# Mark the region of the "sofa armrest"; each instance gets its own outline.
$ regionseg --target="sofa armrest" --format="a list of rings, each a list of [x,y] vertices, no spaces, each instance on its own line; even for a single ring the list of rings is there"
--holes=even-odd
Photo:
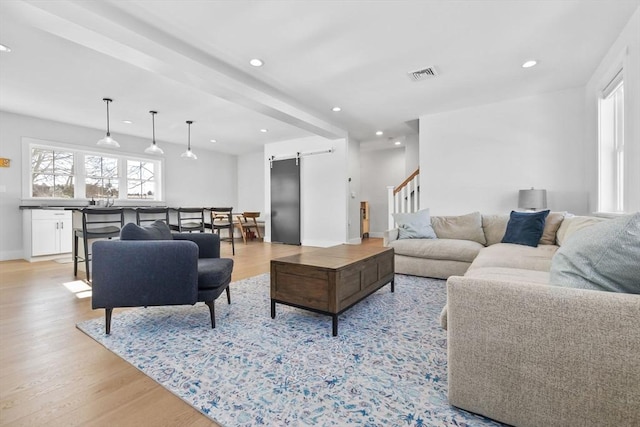
[[[92,268],[92,309],[105,308],[189,304],[197,303],[198,287],[198,272],[197,268],[198,248],[195,243],[188,241],[174,241],[158,240],[138,241],[102,240],[93,243]]]
[[[640,425],[640,299],[638,295],[595,291],[525,283],[516,284],[463,277],[450,277],[447,283],[448,301],[448,372],[449,400],[452,405],[517,426],[570,426]]]
[[[383,246],[387,247],[393,241],[397,240],[399,231],[397,227],[393,229],[384,231],[383,236]]]
[[[190,241],[196,243],[199,250],[199,258],[220,258],[220,239],[218,234],[212,233],[173,233],[173,240]]]

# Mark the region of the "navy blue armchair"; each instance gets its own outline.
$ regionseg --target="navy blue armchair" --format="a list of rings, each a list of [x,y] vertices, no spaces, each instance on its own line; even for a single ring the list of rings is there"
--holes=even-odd
[[[140,307],[170,305],[193,305],[197,302],[205,302],[210,310],[212,328],[215,328],[215,318],[214,301],[226,290],[228,304],[231,304],[229,287],[233,265],[233,259],[220,258],[220,241],[218,235],[206,233],[171,233],[167,225],[159,220],[147,227],[141,227],[131,223],[125,225],[121,231],[120,240],[110,241],[96,241],[93,245],[92,309],[105,309],[106,333],[110,335],[112,311],[117,307]]]

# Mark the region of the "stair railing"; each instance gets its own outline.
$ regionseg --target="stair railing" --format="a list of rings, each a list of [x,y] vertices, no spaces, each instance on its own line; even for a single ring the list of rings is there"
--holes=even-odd
[[[388,196],[388,229],[392,229],[395,228],[395,222],[393,218],[393,213],[404,213],[415,212],[419,210],[419,168],[415,171],[397,187],[391,186],[387,186]]]

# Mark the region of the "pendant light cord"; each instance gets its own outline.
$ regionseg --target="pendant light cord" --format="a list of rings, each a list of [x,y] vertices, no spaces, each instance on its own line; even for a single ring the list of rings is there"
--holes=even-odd
[[[153,141],[153,145],[156,145],[155,134],[155,116],[156,112],[153,111],[151,112],[152,116],[152,127]]]
[[[109,102],[112,100],[110,99],[105,98],[103,99],[106,103],[107,113],[107,131],[106,135],[109,136],[110,136],[110,129],[109,122],[110,124],[109,115]]]

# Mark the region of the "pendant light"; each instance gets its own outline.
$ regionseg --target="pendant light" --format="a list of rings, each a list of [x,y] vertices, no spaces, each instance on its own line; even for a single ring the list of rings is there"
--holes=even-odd
[[[150,111],[150,112],[152,116],[152,142],[149,147],[147,147],[144,151],[144,152],[149,154],[160,155],[164,154],[163,150],[157,146],[155,138],[155,116],[157,113],[157,111]]]
[[[109,98],[103,98],[103,101],[105,101],[107,106],[107,130],[105,138],[101,139],[97,142],[97,145],[102,146],[106,146],[115,148],[119,148],[120,144],[110,136],[109,117],[109,102],[113,102],[113,100]]]
[[[183,153],[182,152],[181,157],[190,159],[197,160],[197,156],[191,151],[190,142],[190,127],[193,122],[194,121],[185,121],[188,125],[188,146],[187,150]]]

